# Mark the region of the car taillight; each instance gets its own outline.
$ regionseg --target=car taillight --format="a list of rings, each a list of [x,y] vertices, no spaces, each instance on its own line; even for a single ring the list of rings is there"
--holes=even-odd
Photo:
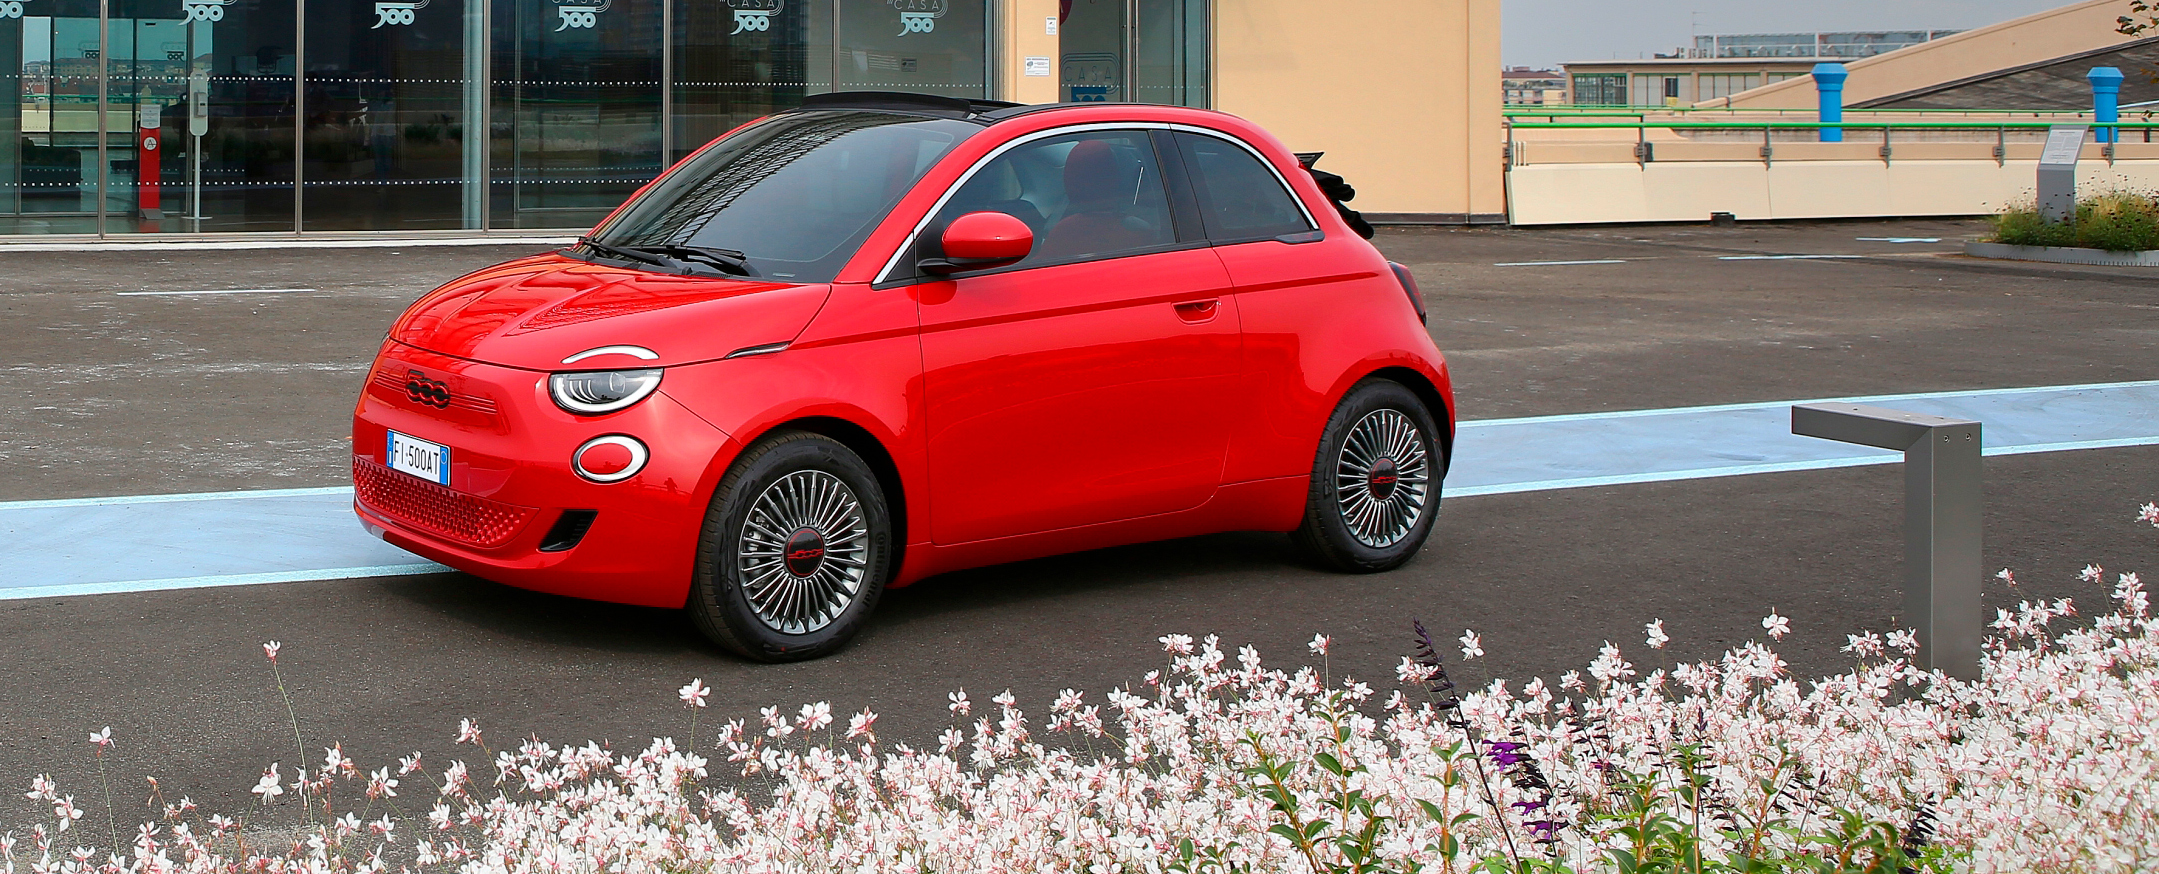
[[[1399,263],[1389,261],[1389,265],[1409,299],[1418,317],[1420,324],[1428,324],[1428,314],[1417,282],[1407,267]]]

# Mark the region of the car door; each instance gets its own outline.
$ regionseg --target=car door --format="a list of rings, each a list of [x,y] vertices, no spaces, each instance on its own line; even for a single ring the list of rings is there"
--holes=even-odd
[[[1239,334],[1227,273],[1192,221],[1174,221],[1158,157],[1146,130],[1093,130],[1044,134],[1008,147],[975,169],[923,231],[925,253],[951,218],[986,209],[1014,214],[1033,227],[1036,243],[1028,258],[1011,267],[917,284],[924,362],[932,540],[947,545],[1192,509],[1206,501],[1219,486],[1231,425],[1226,413],[1239,368]]]

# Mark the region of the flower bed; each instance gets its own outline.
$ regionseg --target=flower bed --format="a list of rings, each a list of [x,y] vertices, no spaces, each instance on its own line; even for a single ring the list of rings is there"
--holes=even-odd
[[[2079,198],[2070,221],[2050,221],[2031,203],[2014,205],[1993,218],[1994,237],[1986,242],[2028,249],[2086,249],[2119,254],[2159,251],[2159,200],[2147,194],[2116,191]],[[2011,257],[1991,254],[1987,257]]]
[[[254,790],[264,803],[304,803],[312,826],[289,845],[178,803],[127,836],[83,822],[79,803],[41,776],[27,794],[44,821],[0,839],[7,874],[344,874],[407,867],[477,874],[755,872],[1001,872],[1934,871],[2134,872],[2159,867],[2159,629],[2136,574],[2117,576],[2114,609],[2088,625],[2059,633],[2051,626],[2077,611],[2065,600],[2000,612],[1975,684],[1913,669],[1910,633],[1850,635],[1853,670],[1802,684],[1766,643],[1752,640],[1715,661],[1648,669],[1608,643],[1583,674],[1464,692],[1448,681],[1437,644],[1422,633],[1388,693],[1326,673],[1327,638],[1312,641],[1322,667],[1267,668],[1256,651],[1175,634],[1163,638],[1168,667],[1094,702],[1067,690],[1037,723],[1006,692],[979,709],[963,691],[949,696],[957,726],[926,748],[878,742],[875,713],[838,717],[823,703],[726,723],[707,741],[659,739],[636,755],[532,741],[495,751],[469,720],[458,737],[481,751],[478,767],[457,761],[435,776],[417,758],[367,772],[332,747],[320,766],[289,775],[273,763]],[[679,691],[686,707],[703,708],[706,690],[697,680]],[[1762,625],[1772,641],[1791,631],[1774,613]],[[1669,639],[1653,621],[1645,645],[1660,650]],[[1482,654],[1476,634],[1463,634],[1464,657]],[[408,823],[387,812],[402,806],[426,816]],[[132,847],[70,849],[109,838]],[[2159,506],[2145,505],[2140,518],[2159,527]],[[101,755],[112,735],[91,736]]]

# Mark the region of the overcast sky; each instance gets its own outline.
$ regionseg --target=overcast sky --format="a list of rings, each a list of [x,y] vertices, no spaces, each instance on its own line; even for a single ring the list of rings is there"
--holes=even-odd
[[[1646,57],[1690,44],[1692,34],[1943,29],[1972,29],[2063,5],[2065,0],[1724,0],[1503,0],[1503,63],[1509,66],[1551,67],[1570,61]]]

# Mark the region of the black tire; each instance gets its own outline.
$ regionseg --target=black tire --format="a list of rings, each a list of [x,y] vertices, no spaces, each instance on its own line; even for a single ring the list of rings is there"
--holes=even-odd
[[[693,584],[686,607],[697,629],[723,648],[750,659],[771,663],[819,658],[843,647],[860,629],[875,607],[891,572],[893,529],[885,497],[874,473],[857,454],[831,437],[789,430],[771,435],[746,450],[720,483],[709,506],[700,535]],[[802,526],[791,532],[773,532],[797,523]]]
[[[1447,461],[1438,425],[1422,400],[1402,384],[1373,377],[1353,386],[1330,417],[1315,457],[1304,518],[1291,539],[1310,560],[1323,568],[1352,573],[1389,571],[1409,561],[1425,543],[1436,520]],[[1344,455],[1354,435],[1357,447]]]

